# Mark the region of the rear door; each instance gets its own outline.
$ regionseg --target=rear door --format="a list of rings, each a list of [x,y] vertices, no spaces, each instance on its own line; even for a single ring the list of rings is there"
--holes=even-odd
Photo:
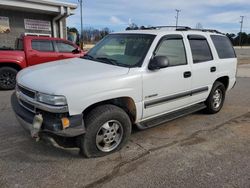
[[[155,49],[154,56],[166,56],[169,60],[169,67],[163,68],[159,70],[153,70],[155,71],[147,70],[143,75],[143,91],[144,105],[143,118],[145,119],[157,115],[162,114],[179,109],[188,105],[190,100],[191,78],[191,68],[187,61],[187,57],[184,43],[182,35],[167,35],[162,38]]]
[[[192,64],[191,62],[192,70],[192,88],[191,93],[192,91],[191,103],[197,103],[205,100],[208,96],[214,82],[216,78],[216,73],[217,69],[216,64],[214,60],[213,54],[210,47],[211,45],[211,41],[207,40],[206,35],[189,34],[185,37],[188,41],[190,46],[189,50],[192,55]]]
[[[51,40],[41,39],[32,39],[31,42],[31,49],[28,50],[26,55],[29,66],[38,64],[48,62],[53,61],[58,59],[53,43]]]

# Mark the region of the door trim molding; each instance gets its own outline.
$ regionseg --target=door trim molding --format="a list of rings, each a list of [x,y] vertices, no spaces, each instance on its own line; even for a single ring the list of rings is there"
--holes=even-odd
[[[144,107],[145,109],[148,108],[165,103],[175,100],[176,100],[187,97],[198,94],[205,92],[206,92],[210,89],[207,87],[200,87],[202,88],[195,89],[193,90],[180,93],[161,98],[148,101],[147,100],[144,104]]]

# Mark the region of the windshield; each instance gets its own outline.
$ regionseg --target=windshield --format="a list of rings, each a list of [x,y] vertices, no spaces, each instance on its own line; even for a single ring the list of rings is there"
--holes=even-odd
[[[114,65],[128,67],[136,67],[141,66],[142,62],[144,59],[151,44],[155,37],[155,35],[145,34],[111,34],[107,36],[88,52],[83,58],[97,61]]]

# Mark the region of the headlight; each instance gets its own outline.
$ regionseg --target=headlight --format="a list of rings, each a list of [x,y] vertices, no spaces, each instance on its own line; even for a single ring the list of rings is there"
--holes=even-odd
[[[65,97],[63,96],[50,95],[41,93],[38,93],[37,96],[37,101],[47,104],[52,105],[58,106],[67,105],[67,102]]]

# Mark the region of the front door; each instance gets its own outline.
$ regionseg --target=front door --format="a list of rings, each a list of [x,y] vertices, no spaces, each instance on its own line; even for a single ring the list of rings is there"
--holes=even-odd
[[[56,41],[55,43],[57,48],[58,54],[59,59],[64,59],[76,57],[80,57],[81,55],[80,51],[79,53],[74,53],[74,49],[75,51],[77,47],[72,44],[69,43],[64,41]]]
[[[154,56],[166,56],[170,62],[168,67],[153,71],[147,70],[143,75],[143,96],[144,102],[143,119],[173,111],[186,106],[189,104],[191,84],[191,68],[187,60],[186,52],[184,43],[182,35],[167,35],[161,39],[154,53]]]

